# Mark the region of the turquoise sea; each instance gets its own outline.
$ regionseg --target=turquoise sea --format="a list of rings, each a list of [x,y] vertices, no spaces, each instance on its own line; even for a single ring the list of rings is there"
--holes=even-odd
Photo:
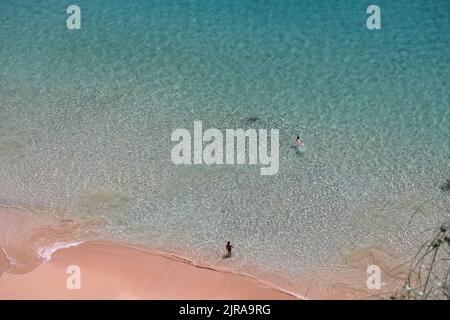
[[[450,175],[450,4],[449,0],[346,1],[278,0],[147,0],[76,0],[81,9],[81,30],[66,30],[67,3],[54,0],[1,0],[0,11],[0,204],[42,209],[68,217],[100,220],[95,229],[102,237],[132,241],[221,267],[265,278],[276,276],[294,282],[320,270],[346,271],[346,257],[366,248],[375,248],[399,261],[406,259],[416,250],[424,233],[449,218],[450,194],[438,189]],[[204,128],[276,128],[280,130],[280,172],[274,176],[260,176],[258,166],[175,166],[171,161],[171,132],[181,127],[192,131],[194,120],[202,120]],[[381,6],[382,30],[366,29],[366,8],[372,3]],[[303,157],[298,157],[290,146],[299,133],[309,149]],[[233,259],[221,259],[226,240],[236,245]],[[366,269],[356,270],[364,277]]]

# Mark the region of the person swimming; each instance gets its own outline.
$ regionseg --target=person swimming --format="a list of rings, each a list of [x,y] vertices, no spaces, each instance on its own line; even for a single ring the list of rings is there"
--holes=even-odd
[[[297,135],[296,142],[295,140],[296,145],[303,145],[304,143],[302,139]]]
[[[227,255],[229,257],[231,257],[232,250],[233,246],[231,244],[229,240],[226,245]]]
[[[301,156],[305,154],[306,150],[306,148],[304,142],[300,137],[301,136],[297,135],[295,142],[296,153]]]

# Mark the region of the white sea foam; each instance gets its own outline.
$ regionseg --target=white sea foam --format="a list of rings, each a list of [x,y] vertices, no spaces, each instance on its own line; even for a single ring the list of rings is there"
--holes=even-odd
[[[51,259],[52,254],[58,250],[77,246],[83,243],[85,241],[80,241],[76,242],[56,243],[50,246],[42,247],[38,248],[37,251],[38,256],[42,258],[43,260],[48,261]]]

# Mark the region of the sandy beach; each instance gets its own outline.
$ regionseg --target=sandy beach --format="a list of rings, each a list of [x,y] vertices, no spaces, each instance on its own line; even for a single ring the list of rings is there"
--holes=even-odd
[[[140,245],[136,243],[100,240],[92,234],[86,238],[86,234],[80,237],[80,232],[91,223],[87,222],[40,213],[36,211],[19,207],[0,206],[0,299],[209,299],[337,299],[351,299],[370,298],[371,293],[355,289],[365,282],[356,278],[366,275],[353,275],[354,283],[344,283],[332,273],[321,272],[310,275],[302,281],[286,281],[279,278],[258,278],[234,272],[232,268],[223,269],[202,261],[193,262],[187,257],[183,257],[170,252],[155,250],[151,247]],[[377,260],[381,266],[384,260],[376,251],[359,252],[348,265],[355,265],[353,270],[364,270],[363,266],[369,261]],[[76,282],[81,288],[74,288]],[[77,272],[79,277],[74,281]]]
[[[295,299],[295,297],[270,287],[266,286],[257,280],[246,276],[209,269],[195,266],[186,261],[151,253],[141,249],[119,244],[104,242],[87,242],[77,246],[58,250],[52,255],[51,259],[31,272],[23,274],[14,274],[4,273],[0,278],[0,299]],[[71,274],[67,274],[67,267],[77,265],[80,269],[80,289],[68,289],[66,283]]]
[[[213,268],[206,265],[199,266],[188,260],[170,253],[157,251],[131,243],[99,240],[94,236],[80,240],[80,233],[87,224],[82,222],[15,206],[0,206],[0,299],[292,299],[296,297],[251,277]],[[73,266],[79,270],[78,282],[70,281],[74,279]],[[80,289],[73,288],[73,283],[80,283]]]

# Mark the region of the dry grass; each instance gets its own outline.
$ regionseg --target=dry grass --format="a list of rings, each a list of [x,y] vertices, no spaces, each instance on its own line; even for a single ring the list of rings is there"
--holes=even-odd
[[[434,232],[433,236],[422,245],[412,260],[407,278],[399,289],[392,295],[391,299],[414,300],[424,300],[428,299],[433,300],[450,300],[450,221],[443,224],[439,229]]]

